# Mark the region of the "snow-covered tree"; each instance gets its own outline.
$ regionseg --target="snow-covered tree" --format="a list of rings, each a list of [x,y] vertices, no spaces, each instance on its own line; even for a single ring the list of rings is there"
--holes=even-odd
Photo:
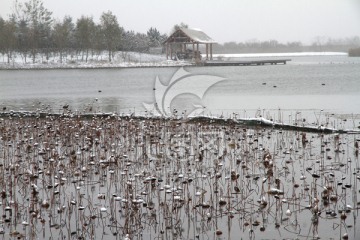
[[[72,21],[72,17],[66,16],[63,20],[62,22],[58,22],[54,24],[54,27],[52,33],[52,38],[54,42],[55,48],[59,53],[60,55],[60,61],[62,64],[63,54],[63,53],[71,47],[72,43],[71,41],[73,37],[74,27],[74,25]]]
[[[162,43],[161,40],[161,35],[159,31],[155,28],[151,27],[147,32],[147,36],[149,39],[149,47],[160,47]]]
[[[41,49],[48,59],[48,55],[50,48],[51,39],[50,38],[51,34],[52,18],[52,12],[51,12],[45,8],[43,2],[40,0],[29,0],[24,3],[17,1],[15,3],[15,11],[12,16],[12,17],[18,24],[21,23],[25,26],[27,26],[27,40],[29,45],[30,53],[34,63],[36,55]]]
[[[90,50],[95,47],[95,43],[94,40],[96,32],[95,29],[95,24],[92,18],[83,16],[81,18],[77,20],[75,33],[76,45],[78,50],[82,52],[82,61],[85,53],[85,59],[87,63],[89,52]]]
[[[13,56],[16,44],[16,35],[15,37],[16,29],[16,24],[13,20],[6,21],[1,18],[0,19],[0,50],[2,54],[6,54],[7,56],[7,62],[10,63],[10,61]]]
[[[100,18],[100,24],[104,43],[109,55],[109,60],[111,63],[113,52],[119,48],[121,39],[121,30],[117,20],[117,16],[113,15],[111,11],[102,14]]]

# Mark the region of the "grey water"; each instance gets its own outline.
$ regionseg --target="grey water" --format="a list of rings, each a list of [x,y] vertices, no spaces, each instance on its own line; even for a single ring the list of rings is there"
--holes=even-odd
[[[3,230],[2,239],[8,239],[16,233],[28,234],[29,238],[58,239],[88,237],[94,239],[124,239],[128,227],[133,239],[275,239],[283,238],[302,239],[340,239],[346,233],[349,239],[356,239],[360,235],[357,220],[359,212],[359,165],[358,150],[359,134],[328,135],[268,129],[245,129],[228,126],[215,127],[210,125],[190,124],[186,125],[145,121],[132,122],[103,119],[79,121],[58,118],[52,124],[62,130],[39,134],[44,129],[49,129],[48,120],[36,120],[37,128],[29,128],[35,124],[32,119],[22,121],[0,120],[2,134],[14,139],[10,142],[4,137],[0,138],[1,159],[8,168],[1,168],[4,186],[14,181],[16,171],[22,174],[14,188],[14,198],[23,208],[19,208],[21,213],[17,218],[6,215],[15,202],[2,201],[0,210],[5,217],[0,226]],[[0,111],[45,111],[62,113],[66,104],[71,111],[86,112],[105,112],[147,114],[144,103],[158,102],[171,95],[169,107],[181,112],[202,104],[205,115],[249,117],[263,116],[289,122],[307,117],[315,121],[329,121],[329,115],[334,119],[336,127],[348,119],[346,127],[358,128],[360,116],[360,58],[326,56],[328,57],[295,57],[286,65],[235,67],[193,67],[149,68],[15,70],[0,70]],[[30,164],[37,162],[41,170],[55,169],[32,180],[39,186],[39,195],[42,200],[55,199],[48,188],[60,183],[59,195],[48,210],[43,209],[34,218],[27,196],[31,189],[27,178],[32,174]],[[115,195],[129,201],[145,191],[149,191],[141,198],[146,204],[129,215],[126,202],[114,203]],[[41,149],[54,149],[61,164],[52,164],[50,151],[40,155]],[[203,75],[223,78],[212,85],[204,87]],[[272,173],[264,163],[265,149],[272,153]],[[166,209],[169,206],[176,207],[175,194],[188,200],[184,207]],[[99,159],[111,159],[115,156],[120,158],[117,166],[103,165]],[[151,176],[165,179],[150,189],[146,181]],[[134,181],[134,196],[127,196],[128,180]],[[273,195],[269,188],[277,185],[278,180],[282,193]],[[226,207],[218,208],[218,195],[227,200]],[[200,150],[204,151],[204,162],[194,158]],[[35,150],[25,151],[21,144],[26,141]],[[88,136],[97,136],[98,145],[90,143]],[[182,185],[181,178],[193,179],[192,184]],[[239,180],[231,180],[233,170],[240,175]],[[176,84],[186,82],[189,76],[195,76],[189,84]],[[71,205],[77,195],[78,205]],[[17,221],[13,226],[4,220]],[[172,152],[176,152],[177,161],[173,160]],[[64,178],[57,179],[61,169]],[[222,236],[216,233],[217,228],[223,231]],[[212,190],[219,186],[219,195]],[[211,204],[211,208],[205,208],[203,203]],[[155,84],[158,78],[164,86]],[[190,93],[199,93],[206,89],[204,94],[195,95]],[[157,143],[152,136],[163,140]],[[80,161],[69,161],[76,156]],[[173,191],[170,196],[164,189]],[[266,207],[260,205],[265,199]],[[44,225],[39,219],[47,221]],[[201,190],[201,197],[196,193]],[[98,196],[104,193],[104,198]]]
[[[319,115],[335,115],[341,118],[351,118],[352,122],[349,127],[353,128],[358,126],[357,120],[360,113],[360,59],[343,56],[310,56],[306,57],[292,57],[290,62],[285,65],[248,66],[222,67],[183,67],[192,76],[204,75],[221,77],[223,80],[209,86],[203,96],[198,96],[188,93],[195,88],[203,88],[201,79],[194,78],[194,82],[190,85],[179,86],[168,108],[191,112],[194,105],[201,105],[203,109],[203,114],[230,117],[235,113],[240,117],[253,117],[261,115],[270,118],[280,118],[284,122],[294,121],[294,116],[299,113],[311,117],[315,122]],[[19,111],[34,111],[45,108],[55,113],[63,111],[63,105],[69,105],[70,110],[82,112],[104,112],[144,114],[146,110],[143,103],[155,103],[155,82],[157,77],[169,91],[169,82],[180,67],[167,67],[164,68],[77,69],[14,70],[0,70],[0,105],[8,110]]]

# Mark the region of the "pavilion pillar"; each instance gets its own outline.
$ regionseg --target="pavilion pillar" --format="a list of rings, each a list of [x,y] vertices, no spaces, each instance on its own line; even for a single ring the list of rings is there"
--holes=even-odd
[[[192,47],[192,49],[194,57],[194,60],[196,58],[195,53],[195,46],[193,42]]]
[[[206,60],[209,60],[209,47],[207,42],[206,45]]]
[[[166,43],[166,58],[168,61],[169,53],[169,43]]]
[[[210,43],[210,60],[213,60],[212,45],[212,43]]]
[[[170,54],[170,59],[172,60],[173,59],[172,54],[172,48],[170,44],[170,50],[169,48]]]
[[[197,48],[196,53],[196,55],[197,57],[196,56],[197,60],[200,60],[199,47],[199,43],[197,43],[196,50]]]

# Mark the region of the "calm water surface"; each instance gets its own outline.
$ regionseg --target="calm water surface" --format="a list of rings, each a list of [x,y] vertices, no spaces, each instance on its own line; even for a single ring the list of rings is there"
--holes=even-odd
[[[321,110],[342,114],[355,114],[360,113],[360,59],[341,56],[335,57],[300,57],[294,58],[286,65],[251,66],[241,67],[188,67],[184,69],[193,75],[204,74],[226,78],[210,87],[202,99],[186,94],[189,90],[187,86],[179,91],[182,95],[175,98],[171,106],[181,109],[190,108],[194,102],[200,103],[206,107],[205,114],[230,114],[234,112],[241,113],[245,111],[268,110],[287,110],[306,111]],[[145,110],[143,103],[154,102],[153,93],[154,83],[157,76],[164,84],[168,84],[171,78],[178,68],[136,68],[132,69],[86,69],[64,70],[12,70],[0,71],[0,104],[12,110],[34,110],[41,108],[42,104],[50,106],[54,112],[61,110],[64,104],[69,104],[72,109],[82,111],[90,104],[104,112],[122,112],[135,111],[141,114]],[[194,82],[192,88],[201,86],[201,82]]]

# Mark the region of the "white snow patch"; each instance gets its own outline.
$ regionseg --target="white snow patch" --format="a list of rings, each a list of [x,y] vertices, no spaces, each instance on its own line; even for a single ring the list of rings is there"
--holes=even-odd
[[[153,67],[176,66],[183,66],[192,65],[192,63],[187,61],[179,61],[167,60],[165,55],[152,54],[132,52],[121,52],[119,51],[114,54],[111,62],[108,61],[108,52],[103,52],[98,55],[89,56],[87,61],[80,55],[76,56],[69,54],[60,61],[60,58],[58,54],[53,54],[47,61],[44,56],[36,56],[35,62],[33,62],[31,57],[28,56],[25,63],[25,59],[20,53],[15,53],[8,64],[6,55],[0,54],[0,69],[34,69],[39,68],[43,69],[64,68],[107,68],[130,67]]]

